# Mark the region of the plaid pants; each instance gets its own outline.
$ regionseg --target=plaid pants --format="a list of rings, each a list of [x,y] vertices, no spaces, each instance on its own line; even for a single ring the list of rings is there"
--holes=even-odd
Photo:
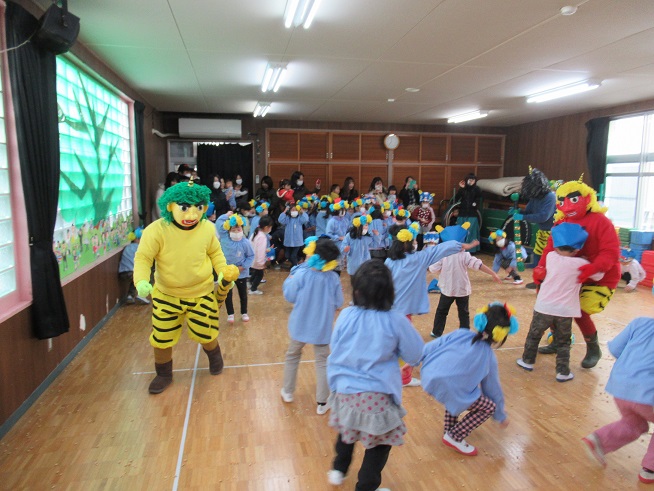
[[[444,433],[448,433],[455,441],[460,442],[466,438],[471,432],[482,424],[494,414],[496,408],[496,404],[486,396],[482,395],[468,409],[468,413],[459,421],[457,417],[445,410],[445,416]]]

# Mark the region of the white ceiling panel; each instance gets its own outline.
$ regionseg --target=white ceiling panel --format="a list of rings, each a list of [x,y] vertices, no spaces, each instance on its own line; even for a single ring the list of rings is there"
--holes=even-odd
[[[579,0],[577,14],[563,17],[559,12],[565,0],[323,0],[311,28],[285,29],[282,22],[287,0],[69,0],[69,9],[82,20],[80,39],[159,111],[239,114],[250,113],[257,101],[273,102],[268,118],[364,122],[441,123],[449,114],[475,109],[491,110],[491,114],[477,125],[509,125],[645,99],[654,99],[654,0]],[[545,104],[526,105],[524,95],[592,77],[605,80],[596,91]],[[287,62],[283,83],[277,93],[261,93],[260,85],[267,62]],[[421,88],[419,93],[405,93],[407,87]],[[45,9],[51,0],[36,0]]]

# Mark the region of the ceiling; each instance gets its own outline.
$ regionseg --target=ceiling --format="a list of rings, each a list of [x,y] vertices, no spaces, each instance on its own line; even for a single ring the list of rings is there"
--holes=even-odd
[[[448,117],[478,109],[490,111],[488,118],[463,124],[506,126],[654,98],[654,0],[578,0],[567,4],[565,0],[323,0],[310,29],[284,27],[283,18],[287,0],[69,0],[69,10],[81,19],[80,41],[93,51],[158,111],[251,114],[257,102],[273,102],[266,118],[319,121],[442,124]],[[603,80],[602,87],[587,93],[540,104],[526,104],[525,95],[590,78]],[[284,80],[278,93],[261,93],[260,85],[268,62],[288,63]],[[560,8],[569,4],[579,8],[573,16],[561,16]],[[50,0],[35,1],[45,8]],[[419,92],[408,93],[405,88],[419,88]]]

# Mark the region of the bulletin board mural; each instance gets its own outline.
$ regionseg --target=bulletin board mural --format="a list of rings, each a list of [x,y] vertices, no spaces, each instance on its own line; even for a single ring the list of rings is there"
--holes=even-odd
[[[128,235],[133,227],[132,162],[130,136],[129,102],[119,96],[104,83],[86,73],[65,58],[57,57],[57,91],[59,126],[61,175],[57,218],[53,239],[53,247],[59,263],[60,274],[63,278],[86,266],[92,264],[110,251],[123,247],[128,241]]]

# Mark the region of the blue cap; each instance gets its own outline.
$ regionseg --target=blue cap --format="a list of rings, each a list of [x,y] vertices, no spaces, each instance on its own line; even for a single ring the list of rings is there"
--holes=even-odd
[[[468,230],[460,225],[452,225],[445,228],[439,232],[441,242],[454,241],[463,242],[467,236]]]
[[[134,234],[136,238],[136,239],[140,239],[142,236],[143,228],[141,227],[139,227],[134,230]]]
[[[552,228],[552,234],[553,244],[555,248],[564,246],[568,246],[577,249],[581,249],[584,245],[588,237],[588,234],[580,224],[564,222]]]

